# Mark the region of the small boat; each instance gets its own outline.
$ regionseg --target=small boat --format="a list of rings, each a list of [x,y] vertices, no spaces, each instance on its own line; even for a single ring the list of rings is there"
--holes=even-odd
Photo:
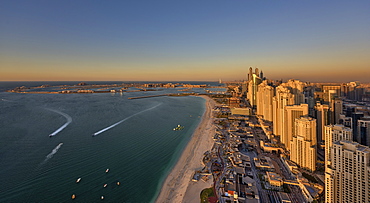
[[[104,188],[107,187],[107,184],[104,184],[103,186]]]
[[[79,183],[81,180],[81,178],[78,178],[76,181],[76,183]]]
[[[120,182],[116,181],[118,182],[115,184],[120,185]]]
[[[109,167],[108,170],[107,168],[105,172],[108,173],[109,171]]]
[[[104,198],[104,196],[101,196],[101,200],[105,199]]]
[[[74,194],[72,194],[71,198],[74,199],[76,198],[76,195]]]
[[[178,126],[173,129],[174,131],[178,131],[184,129],[184,126],[178,125],[176,125]]]

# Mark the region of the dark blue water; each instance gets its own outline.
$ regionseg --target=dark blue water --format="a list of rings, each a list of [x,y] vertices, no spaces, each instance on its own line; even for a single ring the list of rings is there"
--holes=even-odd
[[[71,195],[76,194],[75,202],[97,202],[103,194],[107,202],[153,202],[157,195],[166,176],[176,162],[198,124],[204,111],[204,99],[196,97],[158,97],[134,100],[128,100],[127,97],[143,96],[150,92],[134,92],[121,94],[23,94],[0,92],[0,202],[63,202],[72,201]],[[91,135],[120,121],[122,122],[94,137]],[[179,131],[171,130],[179,124],[185,126],[185,130]],[[67,125],[50,139],[49,135],[64,125]],[[78,177],[82,177],[80,183],[75,183]],[[11,88],[21,85],[13,83]],[[162,94],[172,90],[161,90]],[[72,118],[72,122],[68,123],[68,117]],[[105,173],[106,168],[110,169],[109,173]],[[6,87],[2,89],[9,89],[10,85]],[[108,184],[106,188],[102,186]],[[119,181],[120,185],[115,184]]]

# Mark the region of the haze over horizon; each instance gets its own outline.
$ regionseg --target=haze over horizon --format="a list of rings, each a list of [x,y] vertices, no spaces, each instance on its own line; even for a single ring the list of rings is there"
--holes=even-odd
[[[220,79],[225,81],[242,80],[246,78],[249,67],[260,68],[268,79],[296,79],[313,82],[342,82],[359,81],[363,83],[370,83],[370,1],[337,1],[333,2],[319,1],[272,1],[268,2],[256,1],[146,1],[38,1],[3,1],[0,10],[0,81],[216,81]]]

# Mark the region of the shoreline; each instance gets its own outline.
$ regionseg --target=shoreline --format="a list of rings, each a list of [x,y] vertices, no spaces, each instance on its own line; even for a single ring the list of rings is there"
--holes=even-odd
[[[216,104],[216,102],[207,96],[199,96],[206,100],[205,104],[206,108],[201,120],[199,124],[174,167],[173,167],[163,183],[162,187],[155,201],[156,203],[189,202],[193,202],[195,197],[200,200],[199,195],[205,184],[206,183],[200,181],[196,183],[192,183],[191,179],[196,170],[201,170],[204,166],[202,162],[204,152],[211,150],[214,143],[212,137],[214,133],[212,110]],[[188,194],[198,190],[199,189],[199,194]],[[213,183],[212,179],[207,181],[207,185]]]

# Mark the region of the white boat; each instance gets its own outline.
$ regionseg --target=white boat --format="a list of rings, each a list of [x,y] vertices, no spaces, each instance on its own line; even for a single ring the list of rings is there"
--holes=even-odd
[[[107,168],[105,172],[108,173],[109,171],[109,167],[108,170]]]
[[[178,125],[176,125],[178,126],[172,129],[175,131],[183,130],[184,128],[184,126]]]
[[[104,188],[107,187],[107,184],[104,184],[103,186]]]
[[[104,198],[104,196],[101,196],[102,201]]]
[[[78,178],[76,181],[76,183],[79,183],[81,180],[81,178]]]
[[[76,198],[76,195],[74,194],[72,194],[71,198],[74,199]]]
[[[117,181],[117,185],[120,185],[120,182]]]

